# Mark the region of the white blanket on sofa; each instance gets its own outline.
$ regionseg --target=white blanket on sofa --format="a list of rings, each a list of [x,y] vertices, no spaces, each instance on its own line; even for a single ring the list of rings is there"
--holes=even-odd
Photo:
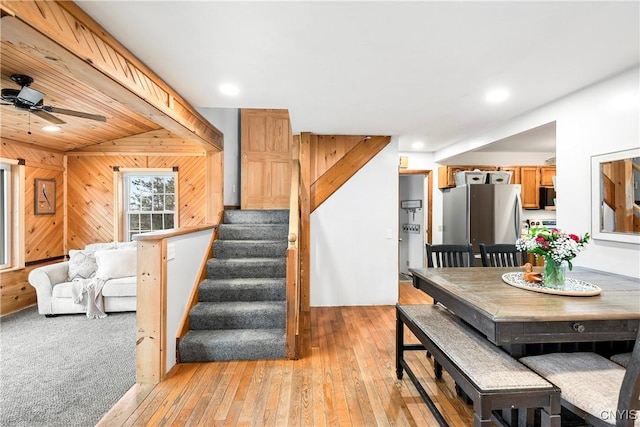
[[[86,314],[88,318],[103,318],[107,316],[106,312],[104,310],[104,303],[102,293],[102,289],[106,281],[106,280],[94,277],[95,278],[81,279],[73,280],[71,289],[74,303],[83,305],[87,307]]]

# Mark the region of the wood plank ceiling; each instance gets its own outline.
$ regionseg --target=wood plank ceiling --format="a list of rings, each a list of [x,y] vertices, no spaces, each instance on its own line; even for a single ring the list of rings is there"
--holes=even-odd
[[[49,132],[42,130],[43,126],[50,124],[47,120],[25,110],[21,110],[12,105],[0,105],[0,139],[35,145],[51,150],[64,152],[75,151],[118,151],[118,141],[126,141],[128,137],[136,136],[138,142],[148,134],[150,141],[157,140],[159,131],[163,141],[157,150],[165,152],[175,146],[177,151],[203,151],[202,145],[195,141],[188,141],[162,129],[159,125],[109,96],[72,77],[71,73],[62,73],[60,67],[52,66],[51,58],[42,59],[4,39],[1,42],[1,88],[20,89],[18,85],[9,78],[14,74],[25,74],[35,79],[30,87],[45,94],[44,104],[56,107],[105,116],[107,120],[103,122],[73,116],[51,113],[66,123],[58,125],[62,129],[57,132]],[[145,152],[153,151],[153,144],[146,143]]]

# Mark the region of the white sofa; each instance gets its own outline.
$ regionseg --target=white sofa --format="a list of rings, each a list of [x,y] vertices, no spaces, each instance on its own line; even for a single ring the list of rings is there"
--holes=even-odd
[[[36,268],[31,271],[28,278],[29,283],[36,289],[38,309],[39,313],[48,316],[53,316],[59,314],[86,313],[88,317],[104,317],[107,312],[136,311],[137,275],[136,271],[137,251],[137,242],[111,242],[109,243],[98,243],[87,245],[84,250],[69,250],[69,260]],[[93,287],[96,283],[100,284],[97,293]]]

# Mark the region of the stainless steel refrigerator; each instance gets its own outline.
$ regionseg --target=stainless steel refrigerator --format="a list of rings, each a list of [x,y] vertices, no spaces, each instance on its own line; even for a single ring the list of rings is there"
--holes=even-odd
[[[471,184],[444,190],[443,195],[443,244],[465,244],[469,242],[473,245],[474,253],[479,254],[479,243],[491,244],[506,243],[514,243],[520,234],[522,210],[521,195],[521,186],[517,184]]]

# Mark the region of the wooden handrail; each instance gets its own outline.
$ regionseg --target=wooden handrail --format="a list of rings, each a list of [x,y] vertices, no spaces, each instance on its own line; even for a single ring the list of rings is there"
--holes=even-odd
[[[298,144],[293,144],[290,192],[289,215],[289,227],[287,257],[286,278],[287,319],[286,332],[286,355],[288,359],[297,359],[299,355],[300,317],[300,277],[298,241],[300,222],[299,194],[300,192],[300,176],[299,149]]]

